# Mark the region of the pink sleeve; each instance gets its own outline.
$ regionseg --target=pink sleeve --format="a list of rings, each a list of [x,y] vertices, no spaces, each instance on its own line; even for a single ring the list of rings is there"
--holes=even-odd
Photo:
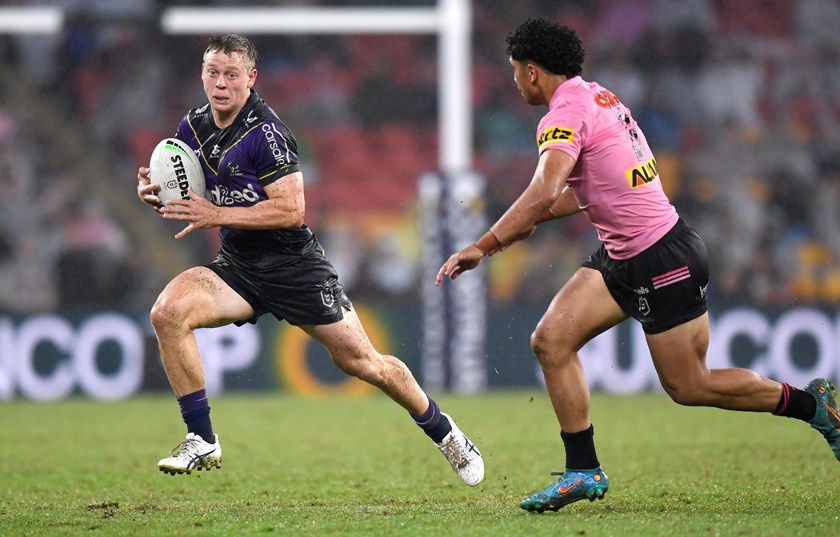
[[[577,161],[582,149],[583,127],[584,119],[580,109],[584,107],[571,106],[567,104],[551,110],[541,119],[537,131],[537,139],[538,151],[540,155],[547,149],[559,149],[565,152]]]

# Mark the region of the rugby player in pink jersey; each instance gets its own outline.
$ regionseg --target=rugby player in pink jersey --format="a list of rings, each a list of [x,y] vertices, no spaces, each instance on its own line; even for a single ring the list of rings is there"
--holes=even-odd
[[[540,364],[565,445],[565,469],[554,483],[521,501],[521,507],[530,511],[556,510],[577,500],[602,498],[609,488],[608,479],[597,458],[589,409],[590,393],[578,352],[590,339],[630,317],[640,322],[661,384],[673,400],[682,405],[771,413],[804,420],[824,435],[836,457],[840,460],[840,420],[833,386],[827,379],[816,378],[801,390],[740,368],[708,369],[705,359],[709,341],[709,324],[706,299],[709,271],[706,248],[695,230],[683,221],[664,193],[654,156],[630,110],[610,90],[581,78],[584,49],[574,30],[540,18],[528,20],[507,37],[507,53],[518,89],[529,104],[549,107],[536,132],[539,160],[530,184],[488,231],[473,244],[452,255],[440,268],[436,284],[477,267],[483,258],[531,236],[538,224],[582,211],[597,231],[602,244],[559,290],[531,336],[530,345]]]

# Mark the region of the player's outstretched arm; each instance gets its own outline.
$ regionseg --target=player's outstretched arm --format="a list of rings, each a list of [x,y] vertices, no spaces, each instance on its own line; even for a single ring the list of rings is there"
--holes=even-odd
[[[568,212],[565,207],[573,197],[566,187],[566,181],[576,163],[575,159],[562,150],[546,150],[541,154],[539,162],[529,185],[495,224],[490,227],[493,237],[498,242],[498,246],[487,244],[491,249],[481,248],[489,253],[494,253],[503,247],[508,246],[514,242],[531,236],[536,225],[548,219],[563,216]],[[563,208],[564,215],[554,212],[558,205]],[[478,242],[485,240],[487,235]]]
[[[562,151],[549,150],[543,153],[531,182],[519,197],[494,225],[475,243],[454,254],[443,264],[436,278],[436,286],[446,277],[454,279],[464,272],[478,266],[483,257],[502,251],[515,242],[526,239],[532,235],[540,222],[580,210],[566,186],[566,181],[576,163],[575,159]],[[555,206],[562,207],[563,215],[552,213]],[[575,210],[566,208],[573,202]],[[546,218],[547,213],[551,218]]]

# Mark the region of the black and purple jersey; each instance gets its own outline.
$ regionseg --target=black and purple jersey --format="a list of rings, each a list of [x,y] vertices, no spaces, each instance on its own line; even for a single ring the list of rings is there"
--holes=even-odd
[[[272,109],[252,90],[249,99],[232,124],[220,130],[213,121],[209,103],[189,111],[181,121],[176,136],[190,146],[198,155],[204,171],[208,199],[218,206],[250,206],[268,198],[263,188],[285,176],[300,170],[300,165],[296,140],[293,134]],[[226,227],[220,228],[221,254],[237,263],[257,269],[289,264],[317,247],[317,240],[306,225],[297,229],[248,230]]]

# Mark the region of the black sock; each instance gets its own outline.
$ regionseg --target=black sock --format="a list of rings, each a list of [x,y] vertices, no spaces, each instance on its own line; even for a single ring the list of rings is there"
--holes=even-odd
[[[193,433],[199,436],[209,443],[215,444],[215,436],[210,418],[210,406],[204,389],[196,392],[177,398],[181,409],[182,417],[188,428],[188,432]]]
[[[421,416],[411,415],[415,422],[434,442],[438,443],[442,442],[444,438],[452,429],[449,420],[443,417],[437,404],[432,398],[427,396],[429,403],[428,409]]]
[[[782,394],[778,404],[773,414],[802,420],[808,422],[815,416],[817,402],[814,396],[807,392],[782,383]]]
[[[574,433],[568,433],[561,431],[561,437],[564,444],[566,455],[566,469],[575,470],[581,470],[594,469],[600,466],[596,453],[594,445],[594,426],[590,424],[590,427],[582,431]]]

